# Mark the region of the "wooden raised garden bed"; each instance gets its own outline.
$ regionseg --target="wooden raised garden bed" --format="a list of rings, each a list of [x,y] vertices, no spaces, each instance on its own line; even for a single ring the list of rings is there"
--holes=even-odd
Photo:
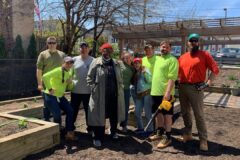
[[[52,147],[60,143],[60,140],[59,125],[54,123],[47,122],[40,120],[13,115],[5,113],[0,113],[0,119],[2,123],[0,126],[4,126],[3,130],[8,130],[5,134],[7,135],[2,135],[2,139],[0,136],[0,159],[5,160],[21,159],[31,154],[37,153]],[[27,122],[27,127],[22,128],[24,129],[19,129],[19,124],[23,126],[25,122]],[[1,129],[0,127],[0,131],[1,133]]]

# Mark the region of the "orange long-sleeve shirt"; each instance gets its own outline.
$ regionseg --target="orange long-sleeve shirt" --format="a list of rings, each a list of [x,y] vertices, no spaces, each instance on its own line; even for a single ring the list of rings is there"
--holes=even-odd
[[[190,54],[190,52],[187,52],[180,57],[179,60],[179,77],[180,83],[195,83],[204,82],[206,78],[206,73],[207,69],[211,70],[216,76],[219,72],[219,69],[217,64],[209,53],[205,51],[199,51],[193,55]]]

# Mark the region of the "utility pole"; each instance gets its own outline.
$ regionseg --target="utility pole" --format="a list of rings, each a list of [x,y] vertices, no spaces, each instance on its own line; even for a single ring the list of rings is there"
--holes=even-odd
[[[147,6],[147,1],[149,0],[144,0],[144,4],[143,8],[144,6],[143,11],[143,25],[145,29],[146,18],[146,16],[147,8],[146,10]]]

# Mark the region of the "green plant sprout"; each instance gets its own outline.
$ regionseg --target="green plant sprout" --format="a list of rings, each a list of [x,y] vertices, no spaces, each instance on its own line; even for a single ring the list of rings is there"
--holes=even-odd
[[[22,119],[18,121],[18,127],[21,129],[27,128],[27,123],[28,123],[26,119]]]

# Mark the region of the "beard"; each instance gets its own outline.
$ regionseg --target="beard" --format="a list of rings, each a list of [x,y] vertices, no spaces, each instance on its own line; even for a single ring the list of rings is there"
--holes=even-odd
[[[165,50],[161,50],[161,55],[165,55],[169,52]]]
[[[199,46],[193,46],[191,50],[191,53],[195,53],[199,50]]]

